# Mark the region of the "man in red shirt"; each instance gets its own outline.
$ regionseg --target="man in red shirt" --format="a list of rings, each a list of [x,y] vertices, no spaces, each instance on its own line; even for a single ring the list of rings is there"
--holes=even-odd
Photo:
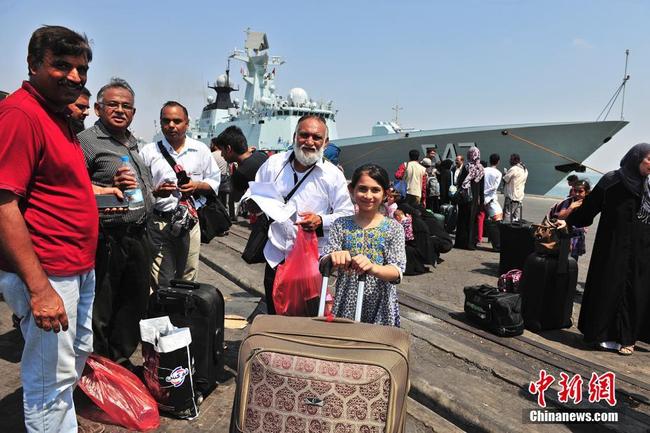
[[[92,349],[91,313],[94,294],[94,261],[98,230],[98,214],[91,184],[86,169],[82,152],[70,126],[68,105],[77,99],[84,85],[92,53],[86,37],[63,27],[45,26],[35,31],[30,39],[27,58],[29,78],[20,88],[0,103],[0,288],[6,301],[18,318],[25,341],[21,364],[26,431],[77,432],[77,424],[72,397],[73,388]],[[113,188],[104,190],[98,188],[95,192],[113,192]]]

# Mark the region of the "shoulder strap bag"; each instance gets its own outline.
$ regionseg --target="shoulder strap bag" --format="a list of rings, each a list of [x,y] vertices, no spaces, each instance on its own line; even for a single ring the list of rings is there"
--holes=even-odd
[[[207,201],[203,206],[196,210],[197,217],[201,233],[201,243],[209,243],[215,236],[227,233],[232,223],[225,207],[213,191],[207,194]],[[162,154],[175,172],[180,186],[190,180],[185,171],[175,170],[176,163],[163,145],[162,140],[157,143]],[[222,173],[221,182],[231,182],[228,173]]]
[[[171,225],[171,232],[174,236],[181,237],[187,233],[198,223],[199,219],[197,211],[192,197],[182,197],[179,201],[177,207],[173,211],[170,223]],[[191,180],[184,169],[174,160],[166,149],[161,140],[157,144],[160,151],[174,171],[177,178],[177,185],[183,185]]]

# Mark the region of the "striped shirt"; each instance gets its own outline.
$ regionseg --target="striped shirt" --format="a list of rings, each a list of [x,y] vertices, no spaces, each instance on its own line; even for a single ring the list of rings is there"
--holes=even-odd
[[[128,144],[124,145],[110,134],[99,119],[93,126],[78,134],[78,138],[81,144],[90,178],[93,184],[106,187],[113,186],[113,180],[118,168],[122,166],[121,156],[128,156],[134,169],[138,187],[142,189],[144,205],[122,214],[100,214],[100,222],[103,227],[113,227],[130,223],[143,224],[152,212],[154,200],[152,193],[152,184],[150,172],[139,155],[136,138],[127,131]]]

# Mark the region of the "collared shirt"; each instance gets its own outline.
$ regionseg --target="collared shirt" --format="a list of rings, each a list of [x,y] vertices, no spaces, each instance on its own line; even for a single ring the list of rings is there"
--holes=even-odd
[[[98,214],[90,180],[86,171],[82,151],[63,112],[55,112],[50,105],[29,82],[24,82],[21,88],[0,102],[0,188],[19,196],[19,206],[31,239],[35,254],[47,275],[61,277],[80,275],[94,269],[98,230]],[[10,272],[16,272],[1,254],[0,269]]]
[[[454,165],[451,169],[451,181],[452,185],[456,185],[457,184],[457,180],[462,170],[462,165],[459,167],[458,167]]]
[[[347,187],[347,182],[342,172],[330,162],[321,160],[299,187],[289,201],[297,210],[295,218],[299,212],[312,212],[322,217],[324,236],[318,239],[320,253],[326,245],[330,227],[337,218],[354,214],[354,209]],[[272,155],[259,169],[255,178],[255,182],[274,182],[277,190],[285,197],[295,186],[294,171],[289,160],[293,151]],[[264,249],[264,256],[271,267],[275,267],[284,260],[293,247],[297,233],[294,217],[282,223],[272,222],[269,231],[269,238]],[[308,172],[299,173],[298,180]]]
[[[491,166],[484,169],[484,199],[485,205],[497,199],[497,190],[501,182],[502,176],[501,171],[494,167]]]
[[[162,141],[163,145],[173,159],[182,166],[191,180],[196,182],[200,181],[209,184],[215,194],[218,192],[221,174],[216,162],[205,144],[189,137],[185,137],[185,144],[178,153],[163,136]],[[146,144],[139,153],[147,167],[148,166],[152,174],[154,189],[167,181],[176,182],[177,178],[174,171],[160,151],[157,142]],[[157,197],[155,203],[155,209],[162,212],[172,211],[176,208],[181,197],[181,193],[177,190],[168,197]],[[200,208],[207,201],[204,195],[195,199],[196,208]]]
[[[503,180],[505,185],[504,192],[505,197],[509,198],[513,201],[517,201],[519,202],[523,201],[525,184],[528,176],[528,171],[519,164],[517,164],[509,168],[507,172],[503,177]]]
[[[117,214],[100,214],[100,222],[103,227],[112,227],[129,223],[142,224],[152,212],[154,199],[152,193],[152,185],[151,176],[148,168],[140,158],[135,137],[127,131],[127,144],[123,144],[111,135],[99,119],[93,126],[77,134],[83,150],[89,175],[93,184],[106,187],[113,186],[113,179],[119,167],[123,165],[121,156],[128,156],[133,168],[137,183],[143,194],[144,204],[135,208],[129,208],[128,212]]]

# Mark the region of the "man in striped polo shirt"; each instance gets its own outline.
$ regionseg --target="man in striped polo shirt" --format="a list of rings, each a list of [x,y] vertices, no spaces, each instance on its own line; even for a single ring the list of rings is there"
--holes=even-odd
[[[150,283],[151,253],[146,231],[148,220],[153,209],[153,201],[150,172],[139,155],[136,139],[128,130],[135,113],[133,89],[124,79],[114,78],[99,90],[94,107],[95,112],[99,119],[95,124],[78,135],[81,144],[92,183],[101,186],[115,186],[124,191],[140,189],[142,199],[130,201],[128,211],[124,213],[101,214],[99,238],[96,260],[97,285],[93,313],[94,351],[132,369],[129,359],[139,343],[139,320],[143,318],[146,312]],[[129,157],[130,167],[124,167],[122,157]]]

